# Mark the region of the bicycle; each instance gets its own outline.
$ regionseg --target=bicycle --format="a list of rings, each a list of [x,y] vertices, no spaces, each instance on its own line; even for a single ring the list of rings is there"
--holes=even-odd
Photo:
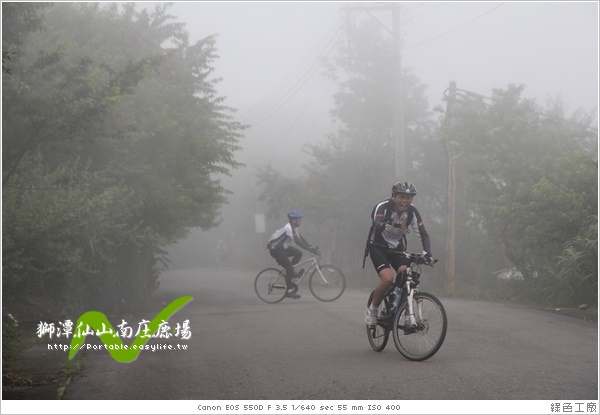
[[[308,283],[309,288],[314,297],[321,301],[328,302],[334,301],[342,295],[346,286],[346,280],[344,275],[340,269],[332,265],[320,265],[316,255],[311,253],[311,257],[300,262],[294,266],[294,270],[299,269],[311,263],[303,274],[298,278],[293,279],[294,284],[300,284],[308,274],[310,275]],[[281,301],[286,297],[287,285],[285,279],[285,270],[273,268],[266,268],[256,276],[254,286],[257,295],[264,302],[273,304]]]
[[[379,307],[377,323],[375,326],[367,326],[367,333],[370,344],[375,351],[380,352],[385,348],[388,341],[390,332],[392,332],[396,348],[406,358],[413,361],[423,361],[433,356],[441,347],[445,338],[447,330],[447,316],[444,308],[440,300],[430,293],[422,292],[418,290],[420,276],[422,271],[419,265],[426,264],[432,266],[438,261],[434,259],[432,263],[427,263],[422,254],[411,254],[396,251],[392,253],[405,255],[409,262],[409,266],[405,271],[398,273],[394,282],[387,292]],[[367,306],[371,304],[375,292],[371,292]]]

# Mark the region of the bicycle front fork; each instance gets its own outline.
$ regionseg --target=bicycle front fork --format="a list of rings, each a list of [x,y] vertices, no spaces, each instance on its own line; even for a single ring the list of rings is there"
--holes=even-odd
[[[410,322],[411,327],[412,326],[416,325],[416,321],[415,314],[413,299],[415,290],[411,289],[412,279],[409,277],[406,283],[406,288],[405,288],[409,294],[407,295],[408,311],[408,315],[406,316]],[[407,320],[406,317],[405,320]]]

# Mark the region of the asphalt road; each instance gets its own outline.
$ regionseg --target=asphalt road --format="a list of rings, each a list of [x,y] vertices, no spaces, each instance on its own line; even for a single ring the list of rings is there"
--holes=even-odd
[[[117,363],[106,351],[88,350],[81,352],[82,369],[68,387],[63,399],[144,399],[224,400],[241,399],[366,400],[370,399],[439,400],[598,400],[598,335],[597,324],[532,308],[510,305],[442,298],[449,320],[447,337],[440,351],[428,361],[410,362],[398,353],[391,339],[383,353],[374,352],[368,343],[364,325],[364,309],[369,290],[347,290],[341,298],[331,303],[319,302],[305,286],[298,300],[286,299],[278,304],[267,304],[258,299],[253,290],[254,269],[245,273],[207,269],[170,271],[162,277],[155,314],[144,317],[149,321],[171,301],[183,295],[190,295],[195,298],[168,321],[171,325],[189,319],[192,338],[151,339],[148,344],[187,345],[187,350],[144,350],[133,363]]]

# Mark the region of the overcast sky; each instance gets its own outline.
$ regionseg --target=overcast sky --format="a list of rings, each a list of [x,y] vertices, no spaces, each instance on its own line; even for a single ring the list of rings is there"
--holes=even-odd
[[[450,81],[455,80],[459,87],[489,96],[492,88],[504,88],[510,83],[522,83],[526,85],[525,95],[543,104],[549,96],[562,95],[569,112],[582,108],[587,111],[595,110],[598,102],[598,2],[405,2],[401,3],[403,44],[402,65],[411,67],[420,79],[429,86],[428,94],[431,106],[438,104]],[[229,104],[244,110],[266,98],[292,101],[305,99],[319,76],[317,71],[303,87],[290,90],[291,86],[308,75],[319,54],[333,51],[327,45],[344,34],[339,29],[346,14],[340,11],[342,6],[351,4],[353,8],[364,7],[365,11],[355,11],[357,17],[376,19],[392,31],[390,12],[368,9],[376,3],[306,2],[178,2],[170,11],[186,23],[193,40],[218,32],[217,46],[220,56],[216,73],[224,78],[218,90],[228,98]]]

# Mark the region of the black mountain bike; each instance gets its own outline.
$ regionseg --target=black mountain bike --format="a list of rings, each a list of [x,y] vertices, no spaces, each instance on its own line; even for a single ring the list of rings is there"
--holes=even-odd
[[[433,356],[441,347],[447,331],[447,318],[445,310],[440,300],[433,295],[418,290],[420,276],[422,271],[419,265],[428,264],[422,254],[410,254],[403,252],[392,252],[396,254],[405,255],[410,264],[404,272],[397,274],[395,281],[387,292],[378,309],[377,325],[366,327],[369,342],[375,351],[380,352],[384,349],[388,341],[390,332],[392,332],[396,348],[406,358],[413,361],[423,361]],[[373,297],[373,291],[369,298],[367,306],[371,304]],[[437,260],[427,265],[433,266]]]

